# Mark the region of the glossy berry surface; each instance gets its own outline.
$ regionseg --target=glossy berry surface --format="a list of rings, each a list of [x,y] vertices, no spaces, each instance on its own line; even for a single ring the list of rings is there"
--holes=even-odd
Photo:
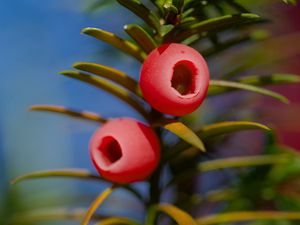
[[[142,66],[140,77],[140,86],[144,97],[151,106],[160,112],[176,116],[181,116],[192,112],[198,108],[203,101],[206,95],[209,83],[209,71],[205,60],[201,55],[201,54],[192,48],[182,44],[172,43],[170,44],[165,44],[152,51],[144,62]]]
[[[109,121],[97,130],[91,139],[90,146],[90,155],[93,163],[99,173],[108,180],[117,183],[129,183],[146,179],[155,170],[160,158],[160,146],[158,138],[152,129],[148,126],[136,120],[128,118],[117,118]]]

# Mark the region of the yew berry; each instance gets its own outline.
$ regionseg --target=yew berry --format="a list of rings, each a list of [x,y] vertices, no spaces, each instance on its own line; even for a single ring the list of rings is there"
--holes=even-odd
[[[90,155],[93,163],[99,173],[106,179],[116,183],[128,183],[145,179],[155,170],[160,158],[160,146],[159,141],[155,133],[149,126],[130,118],[117,118],[109,121],[96,131],[91,139],[90,146]]]
[[[160,112],[176,116],[181,116],[192,112],[198,108],[203,101],[206,95],[209,83],[209,71],[205,59],[197,51],[190,47],[182,44],[172,43],[162,45],[152,51],[144,62],[142,66],[140,77],[140,86],[144,97],[151,106]]]

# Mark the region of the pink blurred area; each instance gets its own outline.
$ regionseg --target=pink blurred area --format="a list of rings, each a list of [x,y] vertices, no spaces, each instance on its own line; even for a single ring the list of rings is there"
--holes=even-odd
[[[274,101],[264,100],[265,106],[264,119],[268,122],[272,123],[274,127],[277,132],[280,143],[284,144],[299,150],[300,152],[300,83],[297,84],[287,85],[272,88],[286,96],[290,100],[290,104],[286,105],[278,104],[275,105]],[[277,11],[280,11],[280,19],[273,25],[274,33],[279,36],[283,34],[285,35],[294,34],[300,34],[300,3],[296,7],[292,7],[280,5],[280,9]],[[286,73],[297,74],[300,76],[300,51],[296,55],[281,63],[278,68]],[[288,45],[293,46],[300,46],[300,38],[294,43],[287,43]]]

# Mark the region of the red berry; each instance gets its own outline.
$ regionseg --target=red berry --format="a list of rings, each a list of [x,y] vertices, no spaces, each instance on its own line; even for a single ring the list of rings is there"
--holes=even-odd
[[[206,95],[209,83],[209,71],[205,60],[197,51],[190,47],[182,44],[173,43],[162,45],[151,52],[145,61],[142,66],[140,78],[140,86],[144,97],[152,107],[161,112],[164,113],[176,116],[181,116],[192,112],[198,108],[203,101]]]
[[[155,170],[160,158],[160,146],[159,141],[155,133],[149,126],[130,118],[117,118],[109,121],[96,131],[91,140],[90,145],[90,153],[93,164],[101,175],[108,180],[117,183],[128,183],[145,179]]]

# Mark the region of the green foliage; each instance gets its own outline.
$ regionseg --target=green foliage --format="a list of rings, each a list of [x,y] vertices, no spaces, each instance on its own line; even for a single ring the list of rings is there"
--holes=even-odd
[[[135,80],[128,75],[123,72],[110,67],[94,63],[84,62],[80,62],[73,64],[73,67],[79,70],[93,74],[103,78],[105,78],[112,81],[125,88],[132,92],[138,96],[142,96],[141,95],[138,84]]]
[[[165,120],[159,122],[159,125],[166,129],[167,130],[173,133],[191,145],[195,147],[204,152],[206,151],[205,148],[205,147],[201,139],[189,128],[181,122],[179,121],[167,119],[163,119]]]
[[[260,166],[272,164],[280,164],[284,163],[285,164],[290,163],[290,157],[284,154],[277,154],[279,155],[254,156],[232,157],[221,159],[212,160],[201,163],[200,163],[196,166],[196,170],[194,169],[189,170],[191,171],[185,171],[181,173],[176,174],[172,180],[170,181],[169,185],[187,180],[188,179],[199,174],[210,171],[215,170],[230,168]]]
[[[11,181],[12,184],[15,184],[25,180],[31,179],[35,179],[53,177],[62,177],[66,178],[67,177],[85,179],[94,179],[103,181],[104,180],[100,177],[96,175],[91,174],[89,171],[77,169],[70,169],[66,170],[67,169],[63,170],[45,171],[43,171],[35,172],[23,175],[18,177]]]
[[[207,225],[224,223],[229,222],[245,221],[254,220],[281,220],[285,219],[292,220],[299,220],[300,218],[300,214],[297,212],[276,212],[268,211],[252,212],[248,212],[240,211],[242,212],[224,213],[220,214],[211,216],[208,216],[204,218],[199,218],[198,223],[198,225]]]
[[[97,225],[138,225],[140,224],[136,221],[131,219],[129,219],[125,217],[111,217],[113,218],[108,218],[101,220],[102,221],[96,224]]]
[[[95,28],[86,28],[82,30],[82,33],[86,34],[93,37],[97,39],[105,42],[124,52],[125,53],[130,55],[142,62],[145,58],[146,56],[144,52],[136,45],[131,42],[125,40],[110,32]]]
[[[284,3],[289,4],[296,5],[297,4],[297,0],[282,0]]]
[[[76,208],[72,209],[66,208],[57,208],[55,209],[37,210],[33,210],[29,212],[19,213],[11,217],[10,221],[10,224],[35,224],[39,222],[48,221],[54,222],[65,221],[81,221],[84,216],[86,212],[87,211],[80,208]],[[94,220],[102,220],[108,217],[98,214],[94,214],[93,219]]]
[[[255,92],[264,95],[272,97],[284,103],[288,103],[289,101],[287,98],[279,94],[269,90],[255,86],[249,84],[241,83],[243,82],[238,82],[219,80],[210,80],[210,83],[208,92],[208,96],[211,96],[221,94],[232,91],[240,89]]]
[[[234,132],[246,130],[258,129],[266,131],[270,131],[270,129],[266,126],[258,123],[245,121],[228,121],[226,122],[215,123],[213,124],[204,126],[200,129],[195,132],[198,137],[204,140],[208,140],[211,138],[222,135],[228,134]],[[184,151],[189,151],[194,149],[181,142],[178,142],[175,146],[172,152],[166,153],[167,158],[176,156],[178,154]]]
[[[245,130],[258,129],[269,131],[270,129],[264,125],[258,123],[245,121],[233,121],[231,122],[225,122],[217,123],[210,125],[204,126],[198,131],[197,132],[198,135],[206,139],[209,138],[230,133],[233,132]]]
[[[144,107],[134,98],[130,92],[116,85],[105,79],[102,79],[85,73],[69,70],[71,71],[62,71],[61,74],[68,77],[79,80],[106,91],[119,98],[129,105],[135,109],[142,115],[146,118],[148,118],[148,115]]]
[[[136,24],[128,24],[130,25],[125,25],[124,28],[125,32],[135,41],[137,42],[146,53],[149,53],[157,47],[157,45],[155,41],[142,27]]]
[[[102,192],[99,195],[92,203],[88,210],[87,211],[80,225],[88,225],[93,215],[96,211],[97,209],[104,201],[118,186],[114,185],[106,189]]]
[[[187,213],[173,205],[169,204],[160,204],[158,205],[154,205],[150,210],[152,213],[159,212],[159,211],[164,213],[168,215],[177,222],[178,225],[197,225],[196,221]],[[149,216],[146,224],[147,225],[154,224],[154,223],[153,219],[155,218],[152,214],[152,219],[151,216],[149,220]]]
[[[223,31],[227,29],[231,29],[232,27],[240,25],[251,22],[255,22],[259,21],[259,16],[255,14],[239,14],[237,15],[227,15],[214,18],[199,22],[195,21],[191,22],[186,22],[173,29],[164,38],[166,42],[172,41],[177,42],[181,42],[188,38],[189,38],[193,35],[199,35],[199,39],[207,36],[208,32],[212,32],[217,30],[219,31]]]
[[[143,20],[152,28],[157,32],[159,32],[160,27],[160,23],[159,18],[155,13],[150,10],[145,6],[138,0],[117,0],[120,4],[127,8],[133,13],[135,14]]]
[[[99,115],[93,112],[83,111],[74,110],[63,106],[51,105],[34,105],[29,108],[30,111],[37,111],[52,112],[60,114],[64,114],[64,115],[73,117],[81,119],[89,120],[98,122],[103,123],[105,123],[107,120]]]
[[[180,118],[171,118],[152,109],[144,100],[137,81],[125,73],[101,64],[86,62],[79,62],[72,65],[77,71],[63,71],[61,74],[106,91],[120,99],[141,114],[155,130],[163,143],[162,160],[154,174],[146,181],[149,185],[149,200],[131,185],[118,185],[112,184],[97,197],[87,210],[74,210],[58,209],[53,211],[25,213],[12,217],[10,224],[20,224],[20,221],[29,224],[44,220],[80,220],[82,225],[87,225],[91,220],[99,225],[120,224],[133,225],[144,224],[149,225],[158,224],[166,215],[179,225],[202,225],[231,223],[255,220],[284,220],[288,222],[292,220],[300,220],[300,198],[299,189],[300,156],[287,147],[278,145],[269,127],[259,123],[247,121],[221,121],[199,126],[194,131]],[[267,21],[244,6],[241,1],[227,0],[206,1],[202,0],[152,0],[146,3],[138,0],[116,0],[120,5],[126,8],[139,18],[143,23],[125,25],[124,30],[132,40],[126,40],[110,32],[95,28],[86,28],[81,32],[108,44],[136,59],[142,63],[152,50],[163,43],[180,42],[201,48],[202,55],[207,58],[223,52],[232,47],[250,42],[254,43],[267,39],[272,42],[272,46],[282,46],[282,40],[273,40],[265,30],[255,28],[256,25]],[[299,76],[290,74],[280,73],[266,75],[236,76],[262,61],[270,62],[289,56],[283,54],[279,56],[271,55],[267,57],[259,52],[256,47],[243,65],[233,69],[230,73],[221,75],[222,80],[212,79],[209,87],[208,96],[215,96],[219,98],[225,93],[239,90],[253,92],[271,97],[284,103],[288,102],[288,98],[261,86],[296,83],[300,81]],[[214,152],[216,145],[224,140],[232,133],[249,130],[262,130],[270,139],[263,145],[264,151],[262,155],[248,156],[237,156],[211,160],[207,160]],[[129,218],[117,216],[107,216],[95,213],[97,209],[105,200],[109,201],[109,197],[116,188],[130,191],[145,207],[145,221],[136,221]],[[196,184],[198,176],[212,171],[233,172],[227,187],[219,190],[211,190],[195,199],[199,191],[189,187]],[[109,182],[104,179],[85,170],[71,169],[35,172],[18,177],[11,183],[16,183],[30,179],[57,177],[102,181]],[[29,110],[51,112],[104,124],[108,120],[93,112],[69,109],[63,106],[49,105],[34,105]],[[214,214],[193,218],[193,209],[210,207],[212,203],[224,203],[225,207],[215,210]],[[174,204],[162,203],[161,197],[168,188],[176,189]],[[176,135],[175,144],[171,145],[165,143],[165,130]],[[170,180],[164,182],[162,174],[166,167],[170,169]],[[113,1],[96,1],[98,8]],[[296,4],[296,1],[282,1],[288,4]],[[204,112],[200,119],[204,121],[206,116]],[[210,42],[209,47],[203,42]],[[297,34],[292,40],[297,40]],[[223,38],[230,34],[230,38]],[[287,37],[283,42],[291,39]]]
[[[290,74],[271,74],[273,75],[260,76],[258,75],[246,76],[239,79],[238,80],[240,83],[258,86],[268,85],[277,84],[286,84],[300,82],[300,80],[299,76]]]

